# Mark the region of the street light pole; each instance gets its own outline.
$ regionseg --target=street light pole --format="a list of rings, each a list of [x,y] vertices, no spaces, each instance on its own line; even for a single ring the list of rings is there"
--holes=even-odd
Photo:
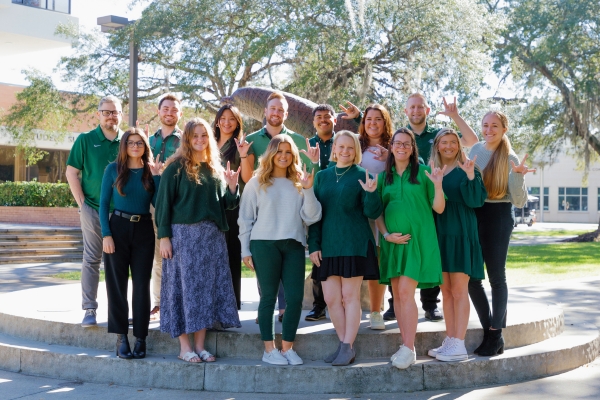
[[[138,71],[139,49],[132,35],[129,46],[129,59],[130,63],[129,68],[129,118],[128,122],[130,127],[135,127],[137,122],[138,106],[137,102],[138,98]],[[128,20],[127,18],[110,15],[109,16],[99,17],[97,19],[97,24],[101,26],[101,32],[109,32],[120,29],[135,22],[135,20]]]

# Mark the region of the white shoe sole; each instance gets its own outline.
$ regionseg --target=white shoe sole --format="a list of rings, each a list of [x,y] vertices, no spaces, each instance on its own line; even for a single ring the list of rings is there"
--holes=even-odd
[[[394,359],[394,361],[392,361],[392,365],[397,368],[400,369],[406,369],[412,365],[416,363],[415,362],[414,360],[411,360],[411,362],[407,364],[405,363],[400,363],[396,361],[398,359]]]
[[[284,365],[288,365],[287,359],[285,362],[281,361],[277,361],[269,360],[265,358],[262,358],[262,361],[269,364],[274,365],[279,365],[283,366]]]
[[[434,358],[438,357],[437,356],[437,354],[438,350],[436,349],[430,349],[428,352],[428,356]]]
[[[370,327],[369,328],[373,330],[385,330],[386,328],[385,329],[385,324],[381,324],[383,325],[370,325]]]
[[[438,354],[435,358],[439,361],[449,362],[456,361],[461,361],[468,360],[468,354],[452,355],[448,355]]]

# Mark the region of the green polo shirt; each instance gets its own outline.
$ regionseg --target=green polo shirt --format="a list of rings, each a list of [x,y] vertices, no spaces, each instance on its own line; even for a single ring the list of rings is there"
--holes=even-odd
[[[153,135],[149,139],[149,143],[153,153],[155,159],[160,153],[160,162],[165,162],[168,158],[172,156],[179,147],[181,139],[182,132],[177,126],[174,131],[169,135],[163,139],[162,134],[162,129],[160,129]]]
[[[121,130],[113,141],[108,140],[104,135],[99,124],[95,129],[79,135],[72,147],[66,164],[81,171],[81,184],[85,199],[85,203],[96,210],[99,210],[101,188],[104,172],[109,163],[115,161],[119,150],[120,140],[123,134]]]
[[[267,134],[266,128],[264,126],[263,128],[247,136],[246,141],[252,144],[247,154],[254,154],[255,158],[254,169],[256,170],[259,164],[259,158],[266,150],[271,139]],[[290,130],[289,131],[284,125],[280,134],[285,134],[290,136],[300,151],[301,150],[307,150],[305,137]],[[311,160],[304,154],[300,153],[302,163],[307,165],[307,171],[310,171],[311,164],[316,172],[320,171],[318,163],[314,165]]]
[[[427,122],[425,128],[421,134],[415,134],[415,138],[418,150],[419,156],[426,165],[429,160],[430,155],[432,146],[435,138],[437,134],[442,128],[431,128]],[[408,124],[407,128],[414,132],[413,128]]]
[[[319,146],[320,152],[320,168],[323,170],[327,168],[330,162],[330,158],[332,149],[334,132],[332,136],[329,140],[323,141],[317,134],[308,140],[311,146],[312,147]]]

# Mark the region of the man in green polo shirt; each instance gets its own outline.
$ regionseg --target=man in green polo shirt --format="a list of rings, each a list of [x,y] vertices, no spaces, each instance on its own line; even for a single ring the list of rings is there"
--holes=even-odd
[[[182,132],[178,125],[183,113],[180,99],[173,94],[169,93],[161,98],[158,104],[158,114],[161,124],[161,128],[157,130],[154,135],[150,136],[149,142],[155,159],[162,163],[172,156],[179,147],[181,139]],[[158,319],[160,308],[160,295],[162,272],[162,257],[160,254],[160,241],[155,239],[155,249],[154,262],[152,272],[152,285],[153,307],[150,313],[152,321]],[[154,207],[151,205],[151,213],[154,218]],[[156,235],[156,225],[153,224],[155,231]]]
[[[97,295],[99,279],[99,269],[102,256],[102,237],[98,211],[102,180],[105,168],[111,162],[115,161],[119,148],[120,138],[123,132],[119,128],[122,117],[122,108],[120,100],[113,96],[107,96],[100,100],[97,113],[99,124],[95,129],[79,135],[72,147],[67,163],[66,177],[73,195],[79,207],[80,219],[84,245],[81,277],[82,293],[82,307],[86,312],[82,323],[83,327],[96,326]]]

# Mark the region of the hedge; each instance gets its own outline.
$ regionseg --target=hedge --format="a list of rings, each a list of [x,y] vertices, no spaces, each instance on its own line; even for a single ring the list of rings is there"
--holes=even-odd
[[[32,181],[30,182],[10,182],[0,183],[0,206],[20,206],[43,207],[78,207],[72,195],[68,184],[64,183],[43,183]]]

